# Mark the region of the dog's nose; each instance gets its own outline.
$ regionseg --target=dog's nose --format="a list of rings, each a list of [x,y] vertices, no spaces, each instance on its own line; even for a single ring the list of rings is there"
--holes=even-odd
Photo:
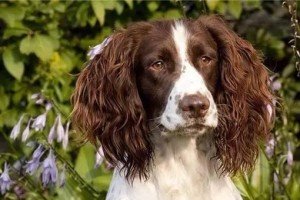
[[[207,97],[200,95],[196,94],[198,95],[188,95],[184,96],[182,100],[179,103],[179,107],[188,117],[193,118],[200,118],[205,116],[209,108],[210,104],[210,103]]]

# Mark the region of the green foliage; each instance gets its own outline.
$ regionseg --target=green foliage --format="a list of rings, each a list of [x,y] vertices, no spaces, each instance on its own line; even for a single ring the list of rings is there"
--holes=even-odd
[[[263,52],[266,58],[265,63],[274,74],[281,88],[274,91],[279,97],[278,101],[280,106],[277,116],[277,120],[273,133],[276,143],[272,157],[266,155],[263,144],[257,166],[253,172],[248,176],[241,174],[235,177],[236,184],[246,199],[300,199],[300,164],[299,135],[300,103],[299,99],[300,87],[299,80],[296,76],[295,57],[298,47],[291,48],[288,42],[294,37],[290,27],[291,23],[289,14],[295,7],[286,10],[281,6],[282,2],[253,0],[241,1],[208,0],[204,1],[180,1],[176,0],[162,1],[143,1],[123,0],[101,1],[62,1],[56,0],[42,1],[21,0],[17,1],[0,1],[0,53],[2,60],[0,64],[0,131],[2,135],[0,139],[0,149],[1,167],[6,159],[12,164],[23,155],[26,160],[30,159],[33,149],[18,141],[13,142],[8,136],[12,128],[17,122],[22,113],[26,113],[26,121],[44,112],[44,107],[35,105],[30,98],[33,93],[41,92],[44,97],[52,102],[55,106],[47,115],[47,124],[53,123],[56,113],[60,113],[64,116],[62,122],[67,122],[71,110],[70,99],[75,83],[76,75],[84,65],[86,54],[89,48],[99,43],[115,30],[133,21],[163,19],[175,19],[183,16],[197,18],[199,15],[213,13],[221,14],[229,21],[231,26],[243,37],[251,41],[255,47]],[[26,199],[104,199],[112,173],[103,166],[99,168],[94,167],[96,149],[90,145],[86,144],[79,147],[77,141],[79,133],[71,130],[70,135],[71,143],[65,152],[56,142],[53,146],[45,143],[45,138],[50,129],[49,125],[44,132],[31,132],[30,140],[39,141],[49,148],[54,148],[60,169],[65,163],[68,176],[64,187],[43,188],[33,177],[27,176],[21,178],[14,174],[19,186],[26,190]],[[290,150],[294,153],[294,161],[292,166],[287,164],[287,154]],[[17,195],[13,190],[3,196],[7,199],[18,199]],[[298,40],[296,35],[292,43]],[[24,130],[25,124],[20,128]]]

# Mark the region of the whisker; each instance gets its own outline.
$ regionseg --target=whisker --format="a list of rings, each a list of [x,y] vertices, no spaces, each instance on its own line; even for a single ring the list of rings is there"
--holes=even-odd
[[[161,116],[154,118],[146,120],[149,121],[153,121],[158,120],[162,118],[162,116]]]

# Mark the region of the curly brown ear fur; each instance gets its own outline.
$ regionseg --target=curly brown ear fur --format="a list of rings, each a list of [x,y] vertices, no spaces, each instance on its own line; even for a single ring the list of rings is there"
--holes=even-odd
[[[105,157],[109,162],[115,166],[122,165],[127,179],[132,179],[137,175],[141,178],[147,178],[147,174],[150,162],[152,158],[153,149],[146,123],[145,115],[143,107],[137,91],[134,72],[134,56],[136,47],[138,43],[138,33],[144,33],[141,31],[134,31],[135,29],[142,28],[142,24],[132,28],[132,31],[123,30],[112,35],[111,40],[101,53],[88,62],[86,66],[80,74],[76,84],[75,92],[72,97],[73,109],[72,115],[73,123],[81,132],[85,133],[88,140],[96,145],[98,139],[103,147]]]
[[[220,72],[218,93],[216,97],[216,101],[218,106],[219,116],[219,124],[215,132],[216,138],[217,156],[221,161],[221,169],[225,171],[233,174],[240,170],[248,170],[252,168],[259,153],[259,141],[267,138],[271,130],[273,115],[268,112],[267,105],[271,105],[274,114],[273,102],[272,104],[273,97],[268,86],[269,77],[267,69],[262,63],[262,59],[249,42],[242,39],[231,30],[219,16],[211,16],[207,17],[200,17],[199,22],[204,25],[214,38],[218,46],[219,56],[219,68]]]

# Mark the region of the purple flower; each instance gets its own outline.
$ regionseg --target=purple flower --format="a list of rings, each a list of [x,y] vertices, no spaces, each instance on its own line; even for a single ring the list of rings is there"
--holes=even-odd
[[[62,168],[62,171],[60,176],[60,180],[59,187],[63,187],[65,183],[65,167],[66,169],[65,165],[65,163]]]
[[[101,54],[101,53],[106,46],[108,45],[112,38],[110,37],[106,37],[108,38],[105,38],[103,42],[99,44],[92,48],[91,49],[88,53],[88,55],[90,58],[91,61],[96,55]]]
[[[9,190],[11,186],[14,182],[15,181],[12,181],[9,175],[9,169],[7,163],[5,162],[4,168],[3,172],[0,177],[0,187],[2,196],[6,191],[8,191]]]
[[[24,115],[22,115],[17,123],[13,128],[11,132],[10,137],[11,138],[14,140],[17,138],[20,132],[21,127],[23,118],[24,118]]]
[[[29,120],[26,127],[23,132],[22,135],[22,142],[25,142],[29,136],[30,132],[30,124],[31,120]]]
[[[35,93],[33,94],[32,94],[30,98],[33,99],[41,98],[40,97],[40,93]]]
[[[53,107],[52,104],[53,103],[47,102],[45,106],[45,109],[48,111]]]
[[[39,131],[43,130],[44,126],[45,127],[46,122],[47,110],[46,112],[40,115],[36,118],[31,126],[33,128],[37,131]]]
[[[61,116],[59,113],[58,117],[57,132],[57,142],[61,142],[63,140],[64,136],[64,130],[61,120]]]
[[[288,165],[292,166],[293,164],[293,154],[291,148],[291,144],[292,143],[288,142],[288,148],[287,157],[287,161]]]
[[[47,139],[50,144],[52,144],[56,134],[57,125],[58,119],[58,118],[57,116],[50,130],[48,137],[48,139]]]
[[[69,120],[68,123],[67,123],[65,132],[62,143],[64,151],[65,150],[66,150],[68,143],[68,135],[70,122]]]
[[[15,186],[14,188],[14,192],[18,198],[19,199],[26,199],[26,194],[27,192],[25,188],[23,187],[25,186]]]
[[[281,89],[281,85],[282,86],[280,81],[278,80],[277,80],[273,82],[272,85],[272,89],[275,91],[277,91]]]
[[[275,143],[275,139],[272,137],[269,141],[266,147],[265,151],[269,159],[270,158],[272,157],[274,153]]]
[[[43,185],[44,187],[46,186],[50,183],[51,183],[55,184],[57,179],[57,174],[58,174],[56,165],[55,160],[55,156],[54,156],[52,151],[50,148],[48,156],[43,162],[42,167],[43,165],[42,178]]]
[[[44,101],[44,99],[40,98],[41,99],[37,99],[35,103],[39,105],[43,105]]]
[[[27,162],[25,166],[24,165],[25,171],[25,172],[31,174],[29,175],[33,175],[36,171],[38,168],[40,164],[40,159],[44,152],[43,149],[44,149],[42,145],[40,144],[36,150],[34,152],[31,160]]]

